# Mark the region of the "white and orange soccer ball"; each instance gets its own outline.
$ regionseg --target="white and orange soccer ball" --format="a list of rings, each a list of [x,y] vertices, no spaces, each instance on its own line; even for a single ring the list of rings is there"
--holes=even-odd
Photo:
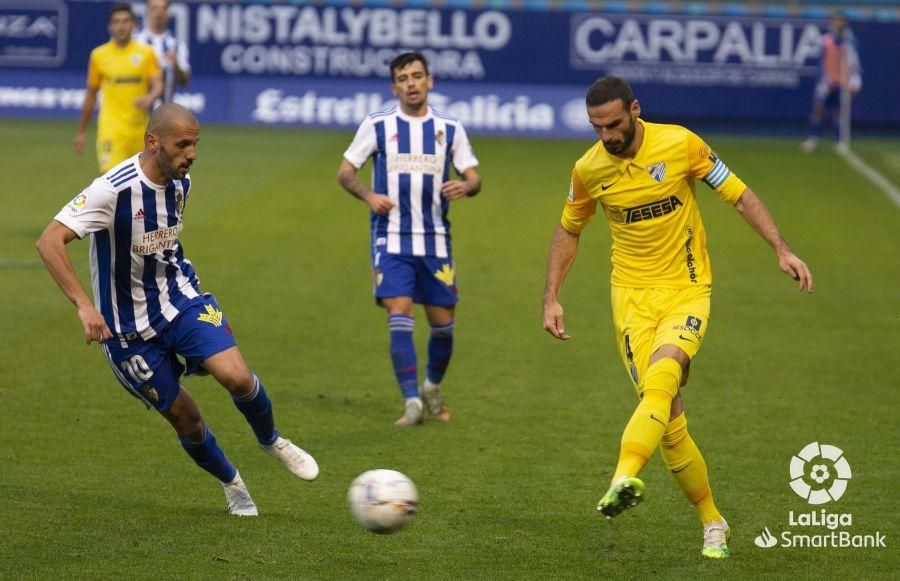
[[[417,490],[413,482],[406,476],[398,471],[386,469],[375,469],[363,473],[354,480],[348,492],[348,498],[352,514],[361,525],[370,531],[383,534],[395,532],[409,523],[417,512],[419,499]]]

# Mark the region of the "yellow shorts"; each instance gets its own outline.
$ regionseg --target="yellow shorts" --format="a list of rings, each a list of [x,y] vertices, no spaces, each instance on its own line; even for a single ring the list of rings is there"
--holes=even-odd
[[[144,133],[142,129],[140,133],[124,134],[120,133],[112,134],[108,134],[98,133],[96,145],[98,164],[101,173],[104,173],[119,163],[139,152],[143,150],[144,144]]]
[[[651,354],[664,344],[678,345],[692,360],[698,351],[709,322],[711,288],[705,285],[680,289],[654,288],[627,288],[613,285],[611,293],[612,309],[617,342],[622,360],[638,392],[640,381],[647,369]]]

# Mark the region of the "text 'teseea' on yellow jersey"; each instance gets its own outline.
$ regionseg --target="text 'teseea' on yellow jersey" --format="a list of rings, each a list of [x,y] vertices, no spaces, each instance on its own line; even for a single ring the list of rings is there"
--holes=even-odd
[[[132,40],[124,47],[120,47],[111,41],[94,49],[91,53],[89,62],[87,83],[89,87],[101,89],[101,103],[98,118],[98,132],[108,136],[120,134],[130,135],[138,132],[143,133],[149,119],[149,112],[134,105],[134,100],[148,93],[151,77],[161,74],[152,48]]]
[[[710,186],[724,202],[735,204],[746,188],[700,137],[681,126],[648,123],[638,120],[644,127],[643,141],[635,159],[628,160],[609,154],[599,140],[577,161],[573,170],[569,196],[560,223],[570,233],[579,233],[594,215],[599,202],[608,220],[612,241],[612,285],[641,288],[678,288],[711,284],[712,276],[706,245],[706,235],[695,197],[695,180],[700,179]]]

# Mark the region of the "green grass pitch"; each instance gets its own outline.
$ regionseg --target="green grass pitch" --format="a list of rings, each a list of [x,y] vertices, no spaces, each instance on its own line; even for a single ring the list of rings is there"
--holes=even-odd
[[[246,358],[273,396],[279,429],[315,454],[323,471],[314,484],[294,479],[260,450],[224,390],[207,378],[185,382],[260,506],[259,519],[227,517],[220,485],[190,462],[166,423],[121,390],[96,346],[84,346],[77,315],[45,271],[32,245],[45,225],[96,173],[92,154],[78,159],[69,151],[75,123],[5,121],[0,121],[0,173],[3,177],[0,270],[0,578],[570,579],[579,578],[885,578],[897,575],[900,300],[900,211],[829,149],[803,156],[794,140],[706,136],[724,160],[764,198],[794,249],[813,268],[816,294],[803,296],[780,271],[770,249],[702,184],[697,186],[715,273],[712,324],[684,394],[692,434],[705,454],[718,504],[733,527],[731,560],[703,562],[699,522],[657,457],[644,472],[647,502],[607,524],[594,509],[614,466],[621,432],[636,400],[616,353],[610,317],[608,231],[601,217],[588,228],[562,296],[572,341],[557,343],[541,329],[541,300],[548,243],[567,195],[569,168],[589,143],[473,138],[484,182],[482,195],[455,203],[451,214],[461,293],[454,358],[444,386],[453,422],[400,430],[391,425],[402,409],[388,361],[385,314],[372,305],[366,207],[339,189],[334,176],[350,133],[205,126],[182,240],[205,289],[217,294]],[[854,473],[844,498],[821,508],[852,515],[851,533],[885,533],[888,549],[757,548],[752,540],[765,527],[776,534],[788,527],[788,513],[814,510],[788,488],[790,457],[812,440],[842,447]],[[355,475],[378,466],[408,473],[420,490],[422,511],[410,528],[390,537],[369,534],[350,519],[345,491]],[[900,141],[860,141],[857,152],[896,183],[900,183]],[[82,280],[88,281],[87,242],[69,245]],[[427,328],[420,313],[416,335],[422,362]],[[793,532],[824,533],[827,529],[791,527]]]

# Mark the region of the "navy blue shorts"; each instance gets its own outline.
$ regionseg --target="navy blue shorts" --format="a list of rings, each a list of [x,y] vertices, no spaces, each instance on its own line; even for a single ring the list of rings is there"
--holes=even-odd
[[[405,296],[411,297],[415,303],[453,308],[458,300],[455,266],[451,258],[445,258],[396,255],[378,251],[372,256],[374,275],[374,294],[377,302],[381,305],[381,299]]]
[[[184,374],[205,374],[200,364],[210,357],[236,345],[232,332],[213,295],[205,294],[190,301],[189,305],[157,336],[149,340],[137,339],[127,341],[127,347],[123,347],[121,342],[115,338],[105,341],[101,348],[118,379],[128,392],[159,411],[166,411],[171,407],[180,390],[180,377]],[[178,357],[184,358],[183,364]]]
[[[818,82],[814,91],[814,103],[830,109],[838,108],[840,105],[840,97],[841,91],[840,86],[833,86],[823,79]]]

